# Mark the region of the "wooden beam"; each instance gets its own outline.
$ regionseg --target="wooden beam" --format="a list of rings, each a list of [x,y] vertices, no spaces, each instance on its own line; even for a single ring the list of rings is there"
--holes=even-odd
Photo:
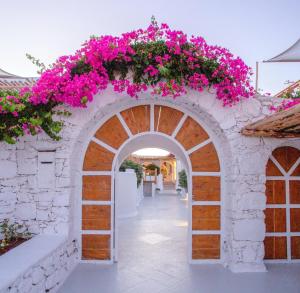
[[[300,104],[295,106],[290,109],[279,112],[258,121],[248,125],[243,128],[241,132],[243,135],[252,136],[256,136],[275,137],[280,138],[284,137],[288,138],[295,137],[300,137]]]
[[[264,137],[283,138],[296,138],[300,137],[300,132],[284,132],[276,131],[268,130],[270,131],[264,130],[252,130],[244,128],[245,129],[242,129],[241,133],[246,136],[257,137]]]
[[[255,129],[261,127],[269,127],[269,126],[274,124],[275,125],[282,123],[282,121],[293,119],[296,125],[297,122],[300,123],[299,119],[300,111],[300,104],[295,106],[290,109],[276,113],[272,115],[253,123],[246,126],[246,128],[251,129]]]
[[[287,132],[300,132],[300,124],[298,124],[293,126],[292,126],[282,129],[282,131]]]

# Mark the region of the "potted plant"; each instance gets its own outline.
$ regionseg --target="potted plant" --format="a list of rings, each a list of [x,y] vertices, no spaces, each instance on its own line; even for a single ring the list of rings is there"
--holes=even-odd
[[[143,169],[142,165],[139,164],[131,160],[125,160],[121,165],[119,169],[119,171],[124,172],[127,170],[125,169],[133,169],[135,172],[137,179],[137,187],[139,187],[142,181],[143,177]]]
[[[0,224],[0,255],[1,255],[24,242],[30,238],[31,238],[31,234],[28,230],[28,228],[21,224],[15,223],[9,223],[9,219],[4,219]]]
[[[187,175],[185,170],[181,170],[178,174],[179,180],[179,187],[181,188],[180,191],[180,192],[182,195],[186,193],[187,191],[187,186],[188,188],[187,181]],[[184,191],[184,193],[181,192]],[[178,189],[177,190],[178,192]]]

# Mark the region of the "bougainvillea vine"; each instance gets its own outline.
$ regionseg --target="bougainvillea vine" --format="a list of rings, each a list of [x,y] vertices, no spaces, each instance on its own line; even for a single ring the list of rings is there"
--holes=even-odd
[[[280,105],[275,107],[273,106],[272,105],[271,110],[276,111],[282,111],[290,108],[299,104],[300,104],[300,90],[299,86],[291,90],[289,90],[283,93],[280,98],[284,99],[283,100],[283,101]]]
[[[117,93],[126,93],[133,98],[137,98],[141,92],[149,91],[152,95],[175,98],[186,94],[188,88],[199,92],[208,87],[213,88],[216,93],[216,98],[220,100],[224,106],[231,106],[239,102],[241,98],[248,98],[254,95],[254,91],[250,83],[251,70],[240,58],[235,56],[226,49],[221,47],[208,45],[202,37],[192,37],[188,39],[187,35],[180,31],[171,30],[167,24],[158,25],[154,18],[147,29],[140,29],[123,34],[119,37],[110,36],[92,37],[87,41],[72,55],[59,57],[56,62],[42,72],[40,77],[32,89],[24,88],[18,93],[4,92],[0,93],[0,139],[11,143],[15,142],[16,138],[27,133],[35,134],[42,129],[54,139],[59,139],[58,134],[62,126],[61,122],[54,121],[52,116],[64,114],[67,112],[55,110],[58,105],[67,105],[73,107],[86,107],[87,103],[91,102],[97,93],[106,89],[110,83]]]

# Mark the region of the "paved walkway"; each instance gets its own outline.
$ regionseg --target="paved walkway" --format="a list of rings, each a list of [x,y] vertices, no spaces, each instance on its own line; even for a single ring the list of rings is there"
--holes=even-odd
[[[188,265],[187,260],[187,203],[174,194],[166,194],[151,198],[145,198],[140,206],[138,217],[122,220],[119,230],[119,263],[111,266],[103,266],[80,263],[60,289],[59,293],[228,293],[300,293],[300,265],[273,265],[268,267],[269,273],[234,274],[220,265]]]

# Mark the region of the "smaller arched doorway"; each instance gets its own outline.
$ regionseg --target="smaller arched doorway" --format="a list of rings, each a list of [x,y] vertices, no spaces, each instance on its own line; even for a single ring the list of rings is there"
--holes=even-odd
[[[265,212],[266,234],[264,243],[265,247],[265,260],[268,262],[300,262],[300,150],[296,148],[288,146],[284,146],[275,149],[269,159],[266,168],[266,192],[267,204]]]
[[[170,160],[166,160],[162,162],[160,167],[161,171],[162,175],[163,173],[163,178],[164,184],[169,183],[171,183],[175,181],[176,179],[175,172],[176,174],[176,161]]]
[[[86,151],[83,165],[82,192],[82,228],[81,255],[83,260],[90,261],[104,261],[113,262],[114,258],[115,229],[114,214],[114,170],[131,151],[132,141],[139,141],[139,148],[144,143],[147,148],[152,141],[151,146],[159,147],[159,140],[165,140],[164,145],[169,144],[169,149],[178,148],[177,152],[186,162],[189,172],[188,182],[190,191],[189,218],[189,261],[194,262],[220,261],[221,257],[222,234],[221,229],[221,174],[219,158],[212,139],[206,130],[197,122],[196,117],[169,106],[152,104],[145,104],[122,110],[107,118],[97,130],[89,143]]]
[[[124,144],[119,150],[116,155],[113,165],[113,170],[117,173],[122,162],[131,154],[136,151],[140,149],[149,148],[158,148],[166,150],[175,155],[182,163],[187,171],[189,179],[191,174],[191,166],[189,158],[182,147],[178,142],[166,135],[161,133],[149,132],[144,132],[130,138]],[[118,210],[119,209],[115,208],[114,219],[115,226],[114,233],[114,260],[117,261],[119,260],[119,250],[122,245],[122,239],[119,240],[119,235],[122,229],[122,225],[120,225],[123,219],[120,220],[118,216]],[[189,248],[186,252],[186,260],[191,259],[191,250],[190,252],[191,245],[186,245]],[[115,192],[114,202],[116,207],[118,206],[119,196],[122,195]],[[191,240],[191,231],[188,231],[188,236],[185,242],[188,244]],[[190,213],[191,199],[188,197],[188,216]],[[189,229],[191,226],[191,218],[188,217],[184,219],[189,222],[188,227]],[[188,189],[191,195],[191,188]],[[159,219],[152,219],[153,222]],[[132,220],[128,222],[132,225]],[[161,224],[166,226],[165,222]],[[135,228],[139,225],[134,225]],[[191,184],[188,185],[190,188]],[[176,215],[173,216],[176,218]],[[160,235],[155,233],[153,234]],[[131,243],[134,245],[134,242]],[[124,239],[124,235],[122,238]],[[115,187],[116,189],[116,182]]]

